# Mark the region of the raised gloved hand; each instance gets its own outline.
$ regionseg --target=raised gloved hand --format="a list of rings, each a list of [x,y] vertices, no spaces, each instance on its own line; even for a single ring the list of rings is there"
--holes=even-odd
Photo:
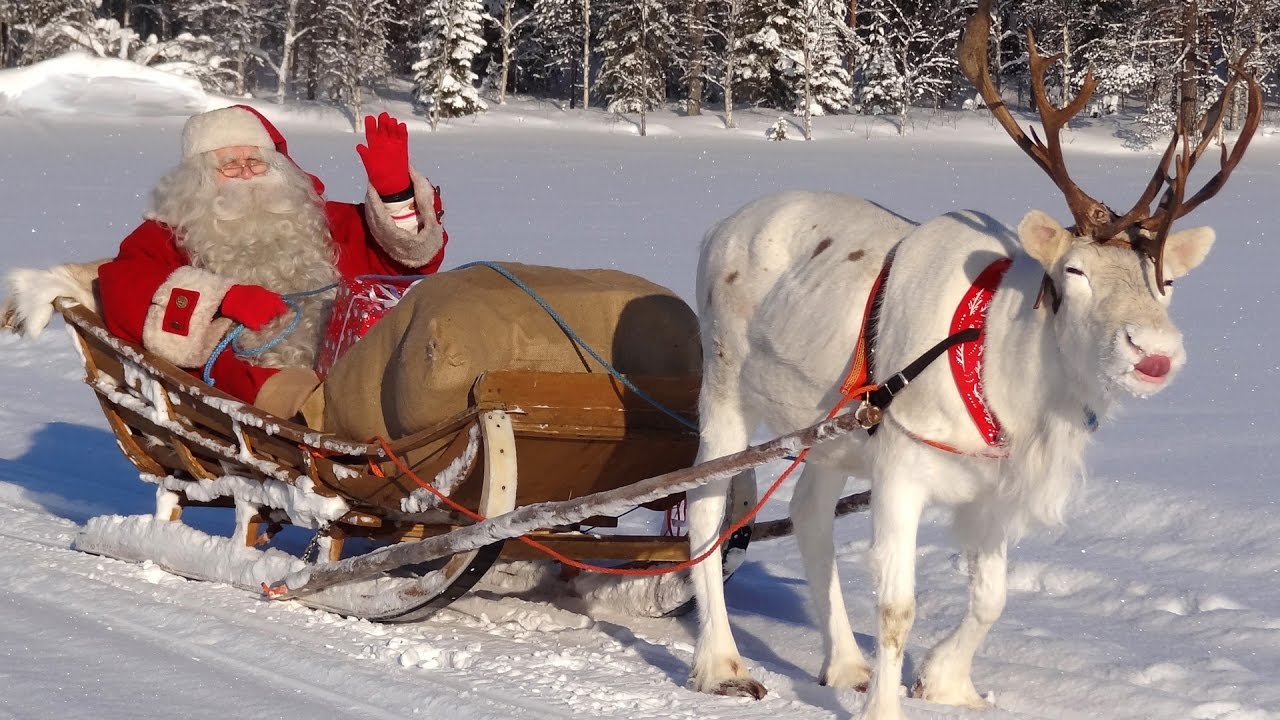
[[[411,189],[412,185],[409,173],[407,126],[383,111],[376,120],[371,115],[364,118],[367,145],[358,143],[356,149],[365,166],[371,187],[383,198],[392,197]]]
[[[220,309],[223,315],[245,326],[251,330],[259,330],[268,322],[289,310],[289,306],[280,295],[268,289],[258,285],[237,284],[228,289],[222,301]]]

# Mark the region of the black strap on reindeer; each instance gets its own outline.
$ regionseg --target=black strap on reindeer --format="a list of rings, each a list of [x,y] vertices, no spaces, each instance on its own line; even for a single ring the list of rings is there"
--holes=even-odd
[[[876,389],[867,394],[862,404],[855,412],[860,415],[859,421],[866,429],[869,435],[873,435],[879,426],[880,421],[894,398],[913,380],[937,359],[955,345],[976,340],[981,336],[981,328],[968,328],[952,335],[937,343],[902,370],[878,385]]]
[[[855,413],[860,425],[873,435],[886,410],[895,396],[939,357],[956,345],[977,340],[982,332],[980,328],[969,328],[955,333],[936,344],[899,372],[891,376],[865,395]],[[887,255],[879,275],[873,283],[864,313],[863,325],[851,364],[849,375],[841,387],[842,392],[850,393],[873,382],[871,366],[886,282],[891,269],[897,246]]]

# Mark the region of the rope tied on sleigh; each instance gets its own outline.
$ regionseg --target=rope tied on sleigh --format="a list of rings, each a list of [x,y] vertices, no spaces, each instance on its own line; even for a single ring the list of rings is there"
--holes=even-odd
[[[285,303],[292,311],[291,321],[274,336],[262,344],[252,348],[246,348],[239,344],[239,337],[248,328],[243,324],[237,323],[217,344],[204,366],[201,377],[202,381],[211,386],[215,386],[216,382],[212,375],[212,369],[217,360],[229,346],[238,357],[257,357],[274,348],[291,334],[300,324],[302,311],[299,299],[327,292],[338,287],[338,283],[332,283],[319,288],[285,294],[281,296]]]
[[[698,425],[692,421],[669,408],[638,387],[606,360],[579,335],[548,302],[531,287],[509,270],[492,261],[476,261],[459,266],[459,270],[474,267],[483,267],[493,270],[510,281],[523,291],[543,309],[572,342],[593,358],[610,375],[619,381],[629,390],[656,409],[668,416],[684,427],[694,432],[698,432]]]

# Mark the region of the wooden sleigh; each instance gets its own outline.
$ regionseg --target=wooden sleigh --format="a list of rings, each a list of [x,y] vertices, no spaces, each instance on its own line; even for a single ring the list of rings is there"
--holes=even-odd
[[[633,486],[645,495],[644,506],[661,511],[683,499],[680,490],[659,497],[639,480],[688,471],[697,450],[698,436],[606,373],[491,372],[475,378],[467,410],[430,428],[389,442],[389,450],[409,464],[413,476],[397,467],[381,444],[337,437],[267,413],[231,397],[139,347],[111,335],[94,312],[63,297],[55,302],[81,352],[88,385],[94,390],[120,446],[145,479],[158,485],[154,523],[179,523],[183,508],[198,506],[234,508],[236,521],[232,542],[248,547],[264,542],[285,523],[316,530],[316,569],[356,564],[357,570],[308,593],[290,592],[306,605],[379,621],[410,621],[422,618],[467,592],[498,559],[542,559],[546,555],[510,538],[523,534],[575,560],[641,566],[676,563],[690,557],[688,539],[663,535],[587,532],[583,528],[615,528],[627,509],[626,495]],[[516,511],[566,504],[589,512],[594,497],[619,510],[544,527],[514,528],[451,552],[449,538],[478,523],[438,502],[420,483],[437,482],[449,486],[448,498],[488,518],[507,518]],[[423,561],[403,562],[390,574],[345,552],[355,537],[390,543],[414,543],[442,548]],[[698,377],[630,378],[645,393],[685,417],[695,417]],[[131,560],[150,560],[179,574],[200,578],[156,547],[123,548],[82,534],[77,548]],[[732,485],[728,523],[741,519],[755,504],[754,477],[739,471]],[[726,549],[744,550],[752,534],[749,522],[726,543]],[[786,446],[769,454],[752,456],[738,471],[786,453]]]

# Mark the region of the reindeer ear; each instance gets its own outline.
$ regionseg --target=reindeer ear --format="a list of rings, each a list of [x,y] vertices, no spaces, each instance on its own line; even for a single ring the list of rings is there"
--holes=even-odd
[[[1019,238],[1025,250],[1047,270],[1069,249],[1073,236],[1051,217],[1042,211],[1030,210],[1018,226]]]
[[[1164,246],[1164,267],[1166,278],[1173,279],[1183,276],[1199,265],[1204,260],[1215,240],[1215,233],[1213,229],[1206,226],[1174,232],[1169,235]]]

